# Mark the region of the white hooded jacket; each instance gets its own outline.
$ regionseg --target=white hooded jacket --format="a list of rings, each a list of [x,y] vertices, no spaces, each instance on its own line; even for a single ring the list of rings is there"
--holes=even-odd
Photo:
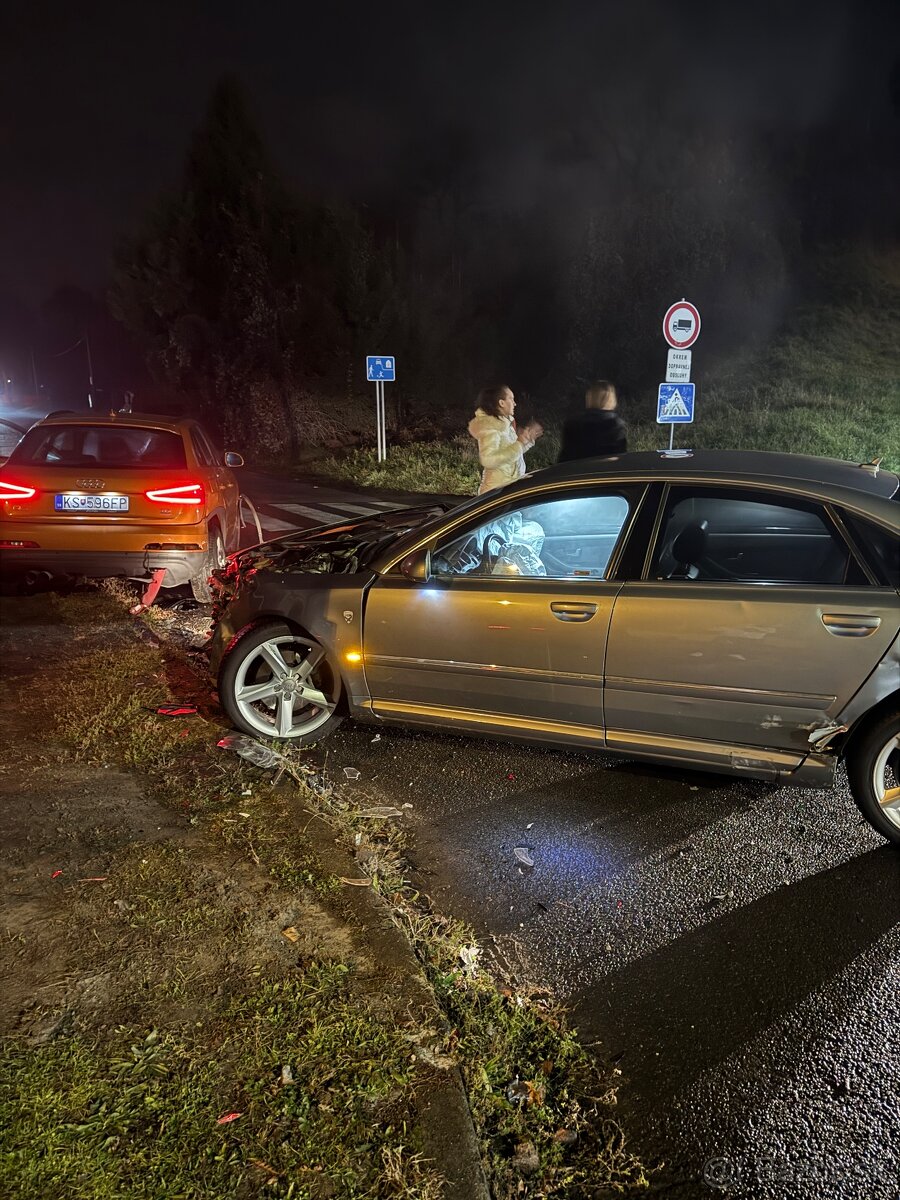
[[[483,470],[479,494],[510,483],[522,477],[525,472],[524,451],[534,445],[533,441],[519,441],[512,418],[507,416],[494,417],[479,408],[468,426],[468,431],[478,444],[479,460]]]

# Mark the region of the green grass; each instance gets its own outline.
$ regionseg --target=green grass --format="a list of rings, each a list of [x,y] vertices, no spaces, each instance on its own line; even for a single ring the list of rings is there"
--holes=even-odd
[[[374,1016],[344,963],[314,961],[287,980],[266,982],[208,1015],[192,1029],[170,1033],[123,1027],[105,1042],[84,1037],[58,1038],[37,1051],[10,1047],[0,1059],[0,1124],[7,1131],[0,1155],[0,1175],[6,1200],[54,1200],[75,1196],[99,1200],[186,1200],[264,1195],[314,1199],[329,1196],[438,1200],[442,1181],[410,1147],[413,1075],[409,1044],[399,1023]],[[220,1126],[217,1119],[234,1111],[242,1116]],[[294,1083],[282,1084],[283,1066],[289,1066]]]

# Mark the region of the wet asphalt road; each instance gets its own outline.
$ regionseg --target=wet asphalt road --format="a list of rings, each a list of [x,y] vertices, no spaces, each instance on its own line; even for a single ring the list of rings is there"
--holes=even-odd
[[[361,797],[407,804],[416,881],[441,911],[469,922],[491,958],[520,983],[548,987],[569,1003],[584,1040],[597,1041],[622,1070],[619,1113],[634,1148],[646,1161],[666,1163],[654,1178],[654,1191],[681,1200],[720,1195],[769,1200],[898,1200],[900,1180],[900,853],[887,847],[858,816],[842,777],[834,792],[795,790],[578,754],[348,723],[327,742],[329,768],[338,779],[344,766],[359,768]],[[313,493],[283,479],[269,491],[263,476],[250,492],[277,521],[315,524],[290,506],[332,510],[367,498],[321,486]],[[535,867],[520,865],[514,847],[529,849]]]

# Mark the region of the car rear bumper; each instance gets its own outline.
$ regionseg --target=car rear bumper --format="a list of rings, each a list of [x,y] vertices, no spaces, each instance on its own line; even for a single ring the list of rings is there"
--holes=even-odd
[[[77,575],[92,578],[122,577],[143,581],[150,580],[153,571],[163,568],[166,572],[162,586],[175,587],[184,584],[204,570],[207,558],[205,550],[160,549],[131,552],[123,551],[95,551],[47,550],[39,548],[0,548],[0,572],[6,575],[25,573],[31,571],[46,571],[54,575]]]

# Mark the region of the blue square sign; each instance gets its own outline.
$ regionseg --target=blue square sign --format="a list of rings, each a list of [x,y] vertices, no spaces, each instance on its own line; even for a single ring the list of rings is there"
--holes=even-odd
[[[367,356],[367,380],[372,381],[395,381],[395,372],[396,362],[393,356],[378,355],[380,356]]]
[[[695,383],[663,383],[659,385],[658,398],[657,423],[665,424],[692,423],[694,418],[694,407]]]

